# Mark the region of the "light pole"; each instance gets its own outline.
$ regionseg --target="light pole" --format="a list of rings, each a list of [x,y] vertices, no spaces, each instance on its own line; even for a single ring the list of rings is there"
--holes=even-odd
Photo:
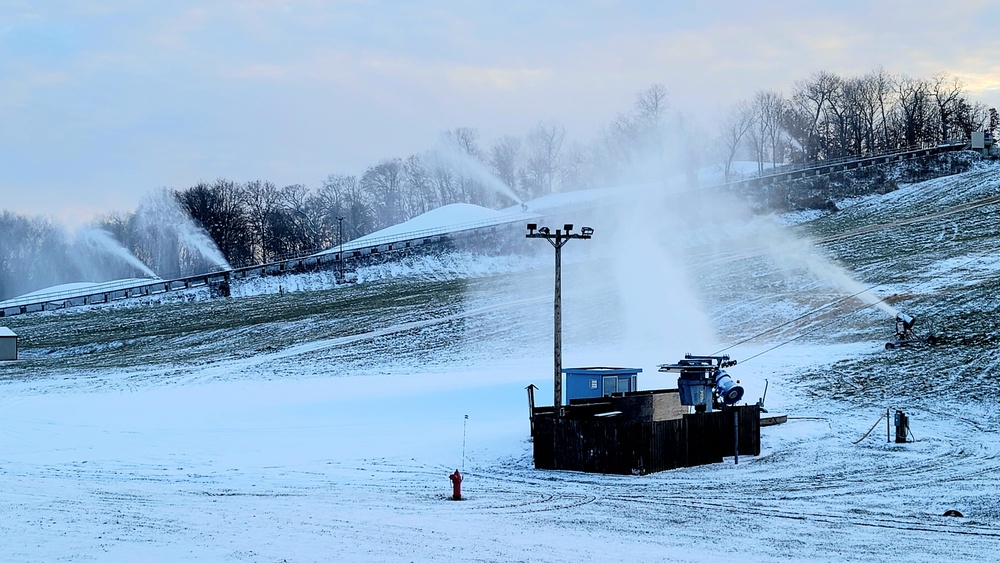
[[[555,280],[554,303],[554,403],[555,413],[557,417],[562,415],[562,383],[561,332],[561,248],[571,239],[590,239],[594,231],[592,227],[582,227],[580,234],[572,233],[573,224],[565,224],[562,230],[557,229],[554,235],[548,227],[540,227],[530,222],[527,226],[528,232],[525,238],[545,238],[555,249]]]
[[[339,269],[340,273],[339,280],[342,283],[344,280],[344,273],[343,266],[344,268],[343,245],[343,223],[344,217],[338,217],[337,218],[339,226],[339,232],[338,237],[340,249],[339,252]]]

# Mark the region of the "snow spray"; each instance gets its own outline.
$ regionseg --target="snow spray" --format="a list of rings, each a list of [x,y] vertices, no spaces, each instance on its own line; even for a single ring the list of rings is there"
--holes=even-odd
[[[795,267],[804,268],[818,279],[825,282],[832,287],[843,291],[868,305],[873,306],[894,318],[899,311],[872,292],[872,287],[866,287],[851,276],[848,270],[817,251],[814,243],[806,239],[796,238],[784,231],[775,228],[762,231],[761,235],[767,244],[768,252],[780,266],[790,269]]]
[[[451,139],[444,136],[431,153],[440,163],[454,169],[459,176],[480,182],[484,186],[508,197],[524,208],[524,203],[508,185],[490,171],[481,161],[464,151]]]
[[[167,188],[149,193],[142,201],[136,212],[136,217],[147,236],[146,244],[150,247],[150,254],[160,260],[167,262],[156,270],[184,270],[194,256],[201,257],[219,270],[232,270],[231,266],[206,231],[195,223],[191,217],[180,205]]]
[[[700,349],[713,347],[717,341],[712,321],[702,303],[685,256],[682,240],[676,235],[683,227],[666,201],[649,192],[638,195],[638,202],[620,207],[616,213],[592,222],[601,229],[593,239],[596,244],[608,250],[608,267],[614,277],[615,291],[619,299],[625,340],[642,349],[659,351],[681,342],[686,349]]]
[[[106,230],[94,227],[84,227],[77,232],[77,239],[79,243],[88,248],[108,254],[123,261],[141,271],[149,277],[158,279],[157,274],[142,262],[120,243]]]

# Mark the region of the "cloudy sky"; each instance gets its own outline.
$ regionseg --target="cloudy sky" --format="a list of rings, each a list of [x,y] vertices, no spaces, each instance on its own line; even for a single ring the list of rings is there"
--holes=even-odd
[[[635,93],[657,83],[667,86],[671,106],[711,125],[707,116],[767,87],[788,94],[794,82],[822,69],[851,77],[881,66],[891,73],[925,78],[942,71],[961,78],[973,99],[1000,108],[1000,3],[991,0],[913,1],[690,1],[536,0],[474,1],[215,0],[211,2],[119,0],[0,0],[0,209],[80,223],[102,212],[132,210],[146,192],[161,187],[180,189],[222,177],[240,181],[259,179],[316,187],[331,173],[359,174],[381,159],[412,154],[430,148],[441,131],[457,127],[477,127],[484,145],[503,134],[521,135],[542,119],[562,122],[570,139],[585,142],[633,102]]]

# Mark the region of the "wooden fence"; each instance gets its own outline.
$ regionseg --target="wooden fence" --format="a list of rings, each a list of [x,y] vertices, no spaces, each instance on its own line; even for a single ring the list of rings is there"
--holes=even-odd
[[[760,429],[759,406],[746,405],[709,413],[686,414],[682,419],[648,422],[631,422],[615,418],[592,418],[556,417],[550,412],[535,412],[533,423],[535,468],[617,474],[642,474],[683,467],[722,462],[723,458],[735,455],[735,416],[738,420],[740,455],[760,455]]]

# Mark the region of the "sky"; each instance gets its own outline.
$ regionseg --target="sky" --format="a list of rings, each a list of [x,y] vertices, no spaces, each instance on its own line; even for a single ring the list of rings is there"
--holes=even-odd
[[[970,98],[1000,108],[999,7],[996,2],[972,0],[944,3],[923,1],[721,1],[623,2],[600,0],[535,2],[262,0],[213,2],[112,0],[77,2],[0,0],[0,208],[78,225],[104,213],[133,210],[146,192],[162,187],[181,189],[222,178],[243,182],[258,179],[317,188],[329,174],[357,174],[386,158],[409,156],[431,148],[442,131],[464,126],[478,129],[484,146],[503,135],[522,135],[539,122],[555,120],[565,126],[569,141],[587,142],[633,102],[636,93],[656,83],[666,86],[670,107],[712,128],[710,116],[766,88],[789,94],[795,82],[821,70],[852,77],[881,66],[891,73],[926,78],[943,71],[963,80]]]

